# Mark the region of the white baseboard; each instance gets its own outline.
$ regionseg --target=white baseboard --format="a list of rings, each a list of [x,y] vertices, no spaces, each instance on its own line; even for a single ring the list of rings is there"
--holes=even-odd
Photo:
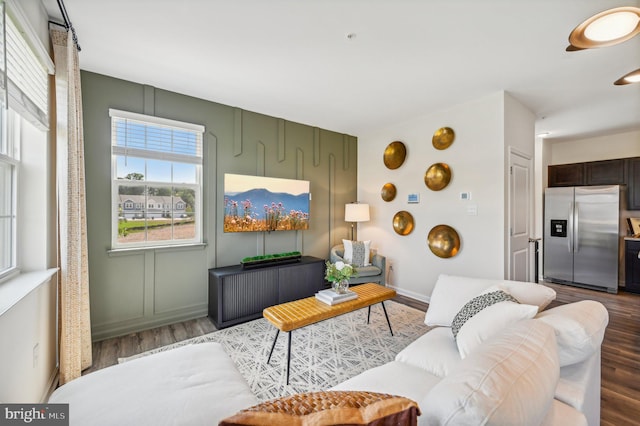
[[[389,284],[387,284],[387,287],[394,289],[399,295],[405,296],[425,303],[429,303],[430,301],[430,297],[417,293],[397,287]]]

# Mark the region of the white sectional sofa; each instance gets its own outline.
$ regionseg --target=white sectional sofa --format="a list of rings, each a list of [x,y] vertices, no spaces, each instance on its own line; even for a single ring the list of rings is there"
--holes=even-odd
[[[499,280],[491,280],[442,275],[437,281],[425,319],[427,325],[436,326],[399,353],[394,361],[367,371],[336,386],[332,390],[380,392],[405,397],[417,402],[422,413],[418,418],[419,425],[600,425],[600,348],[609,315],[602,304],[594,301],[583,301],[543,310],[555,297],[555,291],[543,285]],[[214,424],[258,402],[249,387],[221,346],[215,343],[191,345],[110,367],[72,381],[55,391],[49,402],[70,402],[70,425],[152,424],[157,425],[191,425]],[[500,301],[486,307],[476,302],[497,295],[514,298],[518,301]],[[469,306],[478,311],[461,326],[459,320],[466,315]]]
[[[58,388],[49,399],[49,403],[69,403],[69,424],[73,426],[154,425],[212,425],[244,408],[252,406],[259,403],[249,386],[219,343],[210,342],[185,346],[136,359],[99,370],[74,380]]]
[[[600,349],[609,314],[601,303],[593,301],[582,301],[543,310],[555,297],[555,291],[543,285],[500,280],[490,280],[442,275],[436,283],[425,319],[427,325],[437,326],[415,341],[397,355],[394,361],[367,371],[336,386],[334,390],[365,390],[405,396],[417,402],[422,412],[417,424],[428,425],[596,425],[600,425]],[[465,323],[454,338],[451,325],[458,312],[471,300],[483,293],[490,293],[498,287],[515,297],[522,306],[511,306],[505,301],[480,311]],[[526,306],[535,306],[533,316]],[[460,339],[466,340],[469,347],[461,345]]]

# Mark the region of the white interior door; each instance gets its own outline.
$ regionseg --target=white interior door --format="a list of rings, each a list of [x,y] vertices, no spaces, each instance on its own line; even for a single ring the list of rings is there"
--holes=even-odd
[[[509,273],[508,279],[520,281],[531,281],[531,247],[529,240],[531,233],[532,213],[532,198],[533,184],[531,170],[531,157],[510,148],[509,207],[508,269]]]

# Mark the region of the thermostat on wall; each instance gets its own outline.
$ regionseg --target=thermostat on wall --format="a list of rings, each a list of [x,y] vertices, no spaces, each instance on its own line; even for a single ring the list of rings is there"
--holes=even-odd
[[[460,195],[460,199],[463,200],[470,200],[471,198],[471,193],[469,192],[461,192]]]

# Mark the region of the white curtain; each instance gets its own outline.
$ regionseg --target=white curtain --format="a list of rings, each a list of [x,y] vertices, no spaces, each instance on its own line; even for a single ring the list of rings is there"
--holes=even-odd
[[[82,371],[92,364],[89,296],[85,182],[82,107],[79,61],[77,49],[70,32],[52,29],[50,33],[53,45],[55,69],[57,182],[58,210],[58,263],[60,268],[59,281],[59,337],[60,385],[81,376]]]

